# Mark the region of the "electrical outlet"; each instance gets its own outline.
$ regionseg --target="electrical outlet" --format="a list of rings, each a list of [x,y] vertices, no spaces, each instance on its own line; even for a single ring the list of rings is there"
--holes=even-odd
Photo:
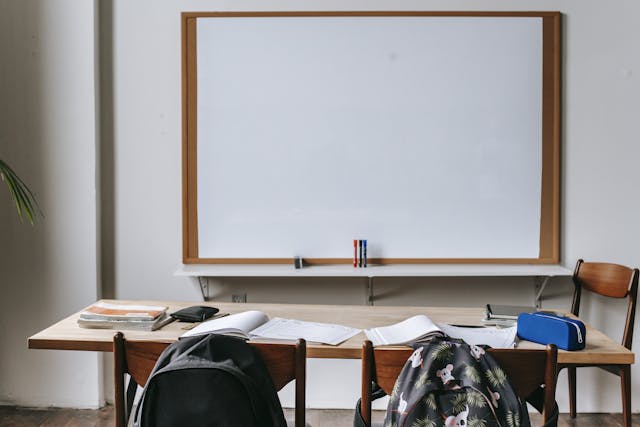
[[[247,301],[247,294],[245,293],[241,294],[232,294],[232,296],[231,298],[233,303],[246,303]]]

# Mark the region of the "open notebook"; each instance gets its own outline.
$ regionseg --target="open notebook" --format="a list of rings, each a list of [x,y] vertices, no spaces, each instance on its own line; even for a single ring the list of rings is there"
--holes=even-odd
[[[361,330],[341,325],[302,321],[298,320],[277,318],[269,319],[265,313],[256,310],[252,310],[214,319],[204,322],[183,334],[183,337],[212,333],[216,333],[235,336],[248,339],[293,340],[303,337],[306,341],[332,345],[336,345],[358,334]]]
[[[516,327],[506,328],[480,327],[461,327],[444,324],[434,323],[427,315],[417,315],[392,325],[364,330],[369,340],[371,340],[374,346],[389,345],[406,345],[414,343],[427,343],[437,336],[448,336],[462,339],[469,344],[476,345],[484,344],[496,348],[512,348],[515,344],[517,330]]]

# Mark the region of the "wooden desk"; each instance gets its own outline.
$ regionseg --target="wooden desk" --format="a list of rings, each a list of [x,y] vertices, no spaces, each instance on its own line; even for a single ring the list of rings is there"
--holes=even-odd
[[[479,325],[483,315],[482,308],[451,308],[327,305],[273,304],[252,304],[211,302],[198,304],[217,306],[222,312],[235,313],[252,309],[264,311],[269,317],[292,318],[309,321],[335,323],[362,329],[387,325],[398,322],[417,314],[427,314],[433,321],[469,325]],[[80,313],[76,313],[32,336],[28,340],[29,348],[38,349],[77,350],[111,352],[116,331],[108,329],[81,329],[76,322]],[[558,350],[558,364],[582,364],[594,362],[612,364],[634,364],[634,354],[609,338],[601,332],[587,325],[587,344],[585,350],[572,352]],[[336,358],[355,359],[360,358],[362,345],[365,335],[361,333],[338,346],[321,345],[309,343],[307,349],[307,356],[313,358]],[[185,324],[174,322],[154,332],[128,330],[123,331],[129,340],[141,340],[159,342],[173,342],[185,331],[181,329]],[[121,303],[163,305],[169,306],[169,312],[195,304],[191,302],[143,301],[117,301]],[[544,346],[522,340],[517,348],[544,348]]]

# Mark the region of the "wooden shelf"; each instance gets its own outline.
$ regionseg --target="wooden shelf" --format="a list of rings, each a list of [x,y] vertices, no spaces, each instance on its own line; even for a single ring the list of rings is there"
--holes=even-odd
[[[440,264],[376,265],[363,268],[355,268],[350,265],[335,265],[311,266],[296,270],[293,265],[277,264],[189,264],[180,266],[175,272],[175,276],[200,277],[371,277],[508,277],[543,277],[572,276],[572,270],[559,265],[523,264]]]
[[[315,265],[296,270],[293,265],[279,264],[183,264],[175,272],[175,276],[194,277],[199,279],[203,299],[208,300],[208,278],[241,277],[357,277],[368,279],[365,295],[365,303],[373,306],[374,296],[373,282],[375,278],[392,277],[532,277],[540,279],[537,283],[534,305],[540,307],[542,294],[550,278],[561,276],[568,277],[572,275],[572,270],[559,265],[529,264],[411,264],[375,265],[364,268],[355,268],[351,265]]]

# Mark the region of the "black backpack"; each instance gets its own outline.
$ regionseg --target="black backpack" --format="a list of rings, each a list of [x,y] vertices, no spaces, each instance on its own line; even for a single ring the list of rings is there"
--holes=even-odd
[[[526,404],[521,402],[504,372],[490,354],[485,352],[485,346],[471,346],[462,340],[438,337],[425,345],[414,345],[415,350],[404,366],[396,382],[388,404],[384,426],[403,427],[441,427],[529,427],[530,423]],[[364,425],[357,406],[354,422],[354,426],[359,427]],[[544,426],[555,426],[557,422],[557,405],[554,414]],[[373,398],[382,397],[385,393],[380,390],[373,393]]]
[[[184,338],[168,346],[159,358],[148,380],[136,410],[134,427],[171,427],[176,426],[205,427],[285,427],[286,423],[277,393],[266,367],[257,350],[241,339],[222,335],[211,334]]]

